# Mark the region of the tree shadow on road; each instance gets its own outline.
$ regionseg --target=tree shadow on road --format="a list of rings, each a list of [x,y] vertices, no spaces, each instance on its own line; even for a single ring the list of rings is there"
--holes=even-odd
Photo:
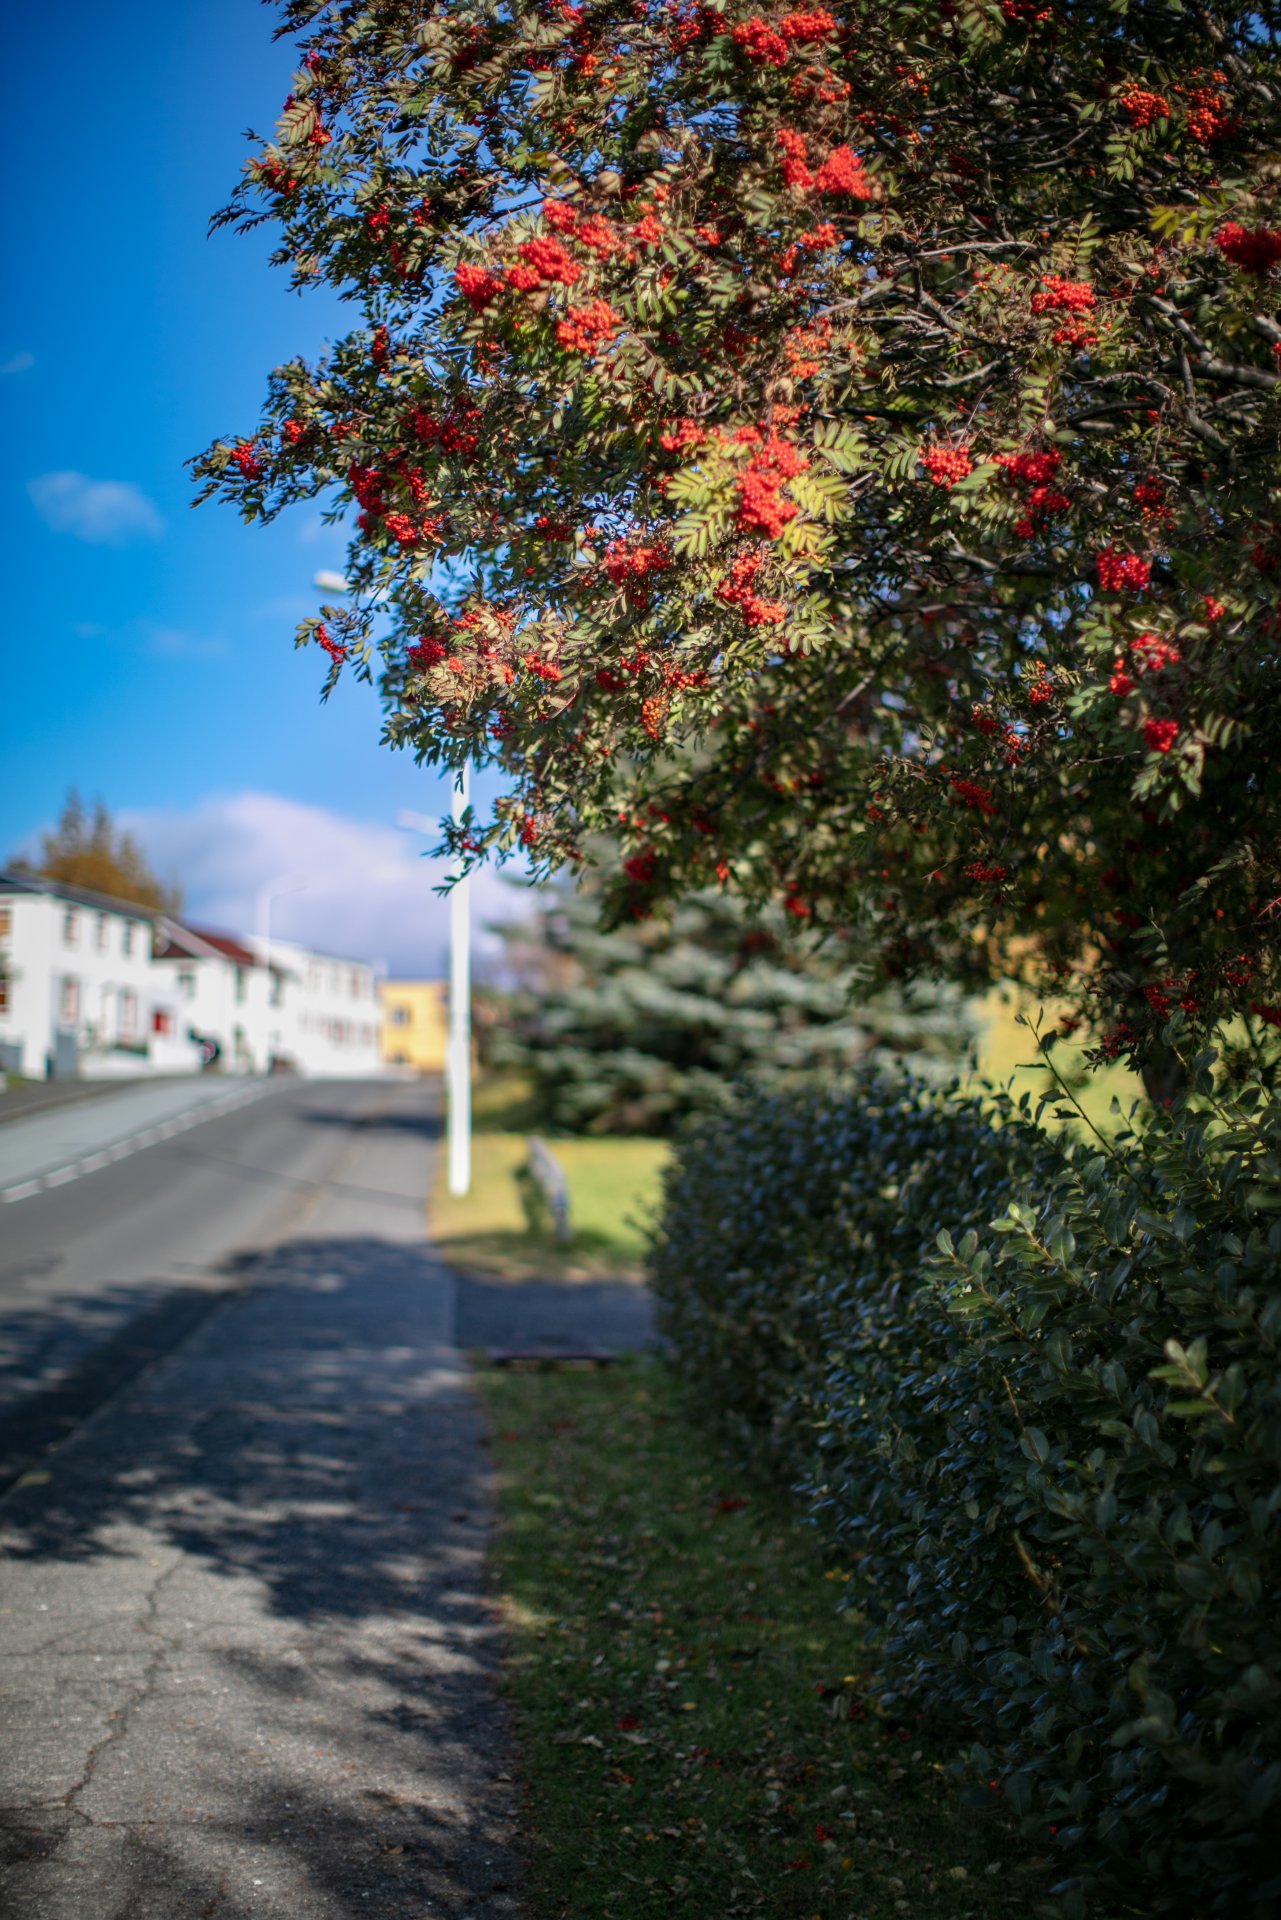
[[[8,1911],[165,1920],[180,1912],[226,1920],[267,1912],[328,1916],[514,1913],[510,1738],[497,1686],[502,1658],[498,1617],[483,1556],[492,1492],[481,1418],[452,1352],[452,1285],[427,1246],[357,1236],[291,1241],[255,1270],[250,1293],[233,1299],[41,1463],[49,1478],[15,1488],[0,1510],[8,1602],[22,1620],[44,1608],[40,1641],[24,1653],[11,1694],[14,1752],[58,1715],[101,1716],[100,1743],[82,1781],[51,1798],[47,1783],[14,1781],[0,1795],[17,1858],[5,1883]],[[51,1889],[85,1889],[51,1905]]]

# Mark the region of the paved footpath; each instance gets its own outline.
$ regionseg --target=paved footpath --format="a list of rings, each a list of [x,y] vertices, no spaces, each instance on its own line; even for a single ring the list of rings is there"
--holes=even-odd
[[[274,1089],[270,1080],[210,1076],[157,1081],[54,1107],[49,1111],[28,1115],[0,1130],[0,1202],[16,1202],[94,1172],[223,1113],[256,1101]]]
[[[419,1090],[397,1087],[352,1129],[338,1168],[235,1295],[170,1356],[134,1380],[0,1501],[0,1913],[12,1920],[351,1920],[351,1916],[515,1920],[514,1795],[506,1722],[494,1688],[500,1649],[482,1564],[492,1489],[481,1427],[455,1345],[454,1284],[422,1240],[422,1208],[428,1176]]]

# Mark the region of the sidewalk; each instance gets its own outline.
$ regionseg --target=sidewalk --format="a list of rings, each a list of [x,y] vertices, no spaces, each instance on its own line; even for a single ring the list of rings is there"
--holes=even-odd
[[[6,1920],[402,1920],[515,1920],[514,1792],[505,1718],[494,1691],[500,1644],[483,1582],[491,1487],[481,1428],[455,1345],[455,1285],[421,1238],[429,1159],[420,1092],[389,1088],[386,1119],[356,1130],[336,1176],[303,1224],[250,1275],[251,1291],[214,1314],[188,1343],[90,1421],[0,1505],[0,1894]]]
[[[187,1129],[212,1115],[263,1097],[274,1085],[263,1079],[207,1077],[197,1079],[155,1080],[91,1098],[55,1105],[51,1110],[13,1117],[0,1131],[0,1201],[15,1201],[68,1181]]]

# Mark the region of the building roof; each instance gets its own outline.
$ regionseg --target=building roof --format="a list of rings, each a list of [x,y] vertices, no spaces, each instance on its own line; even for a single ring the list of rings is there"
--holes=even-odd
[[[209,938],[182,924],[167,919],[158,922],[155,930],[154,959],[166,961],[191,961],[224,956],[221,948],[215,947]]]
[[[174,930],[180,935],[192,935],[207,950],[199,957],[208,957],[210,949],[231,960],[238,966],[257,967],[263,963],[258,956],[235,936],[206,928],[182,926]]]
[[[0,868],[0,893],[18,893],[41,894],[101,911],[109,911],[133,918],[155,921],[164,917],[161,909],[99,893],[93,890],[54,880],[24,869]]]

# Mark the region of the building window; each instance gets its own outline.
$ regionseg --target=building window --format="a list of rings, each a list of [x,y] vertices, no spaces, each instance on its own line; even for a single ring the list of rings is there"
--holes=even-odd
[[[9,980],[6,974],[0,971],[0,1015],[8,1014],[9,1009]]]
[[[128,919],[124,924],[122,934],[122,951],[127,956],[131,956],[134,951],[134,942],[136,927],[136,923]]]
[[[237,1003],[244,1003],[247,991],[246,978],[246,970],[238,965],[235,970],[235,998]]]
[[[196,977],[194,972],[190,971],[179,972],[178,981],[179,990],[188,1001],[196,997]]]
[[[0,940],[6,941],[10,938],[12,930],[12,909],[8,904],[0,905]]]
[[[173,1031],[172,1014],[166,1009],[158,1008],[153,1011],[152,1022],[152,1030],[156,1035],[165,1036],[171,1035]]]
[[[101,913],[96,916],[95,931],[95,945],[97,951],[102,952],[107,949],[108,941],[108,918],[106,914]]]
[[[63,928],[63,936],[65,944],[73,947],[78,943],[79,923],[79,916],[75,909],[69,908],[64,911]]]
[[[73,1024],[79,1019],[80,1005],[80,983],[75,976],[64,976],[61,983],[60,1006],[60,1017],[65,1026]]]
[[[130,1040],[136,1037],[138,1028],[138,1001],[136,993],[130,989],[122,989],[119,996],[119,1031],[121,1039]]]
[[[391,1023],[396,1026],[405,1026],[412,1023],[412,1013],[410,1007],[403,1005],[398,1005],[391,1010]]]

